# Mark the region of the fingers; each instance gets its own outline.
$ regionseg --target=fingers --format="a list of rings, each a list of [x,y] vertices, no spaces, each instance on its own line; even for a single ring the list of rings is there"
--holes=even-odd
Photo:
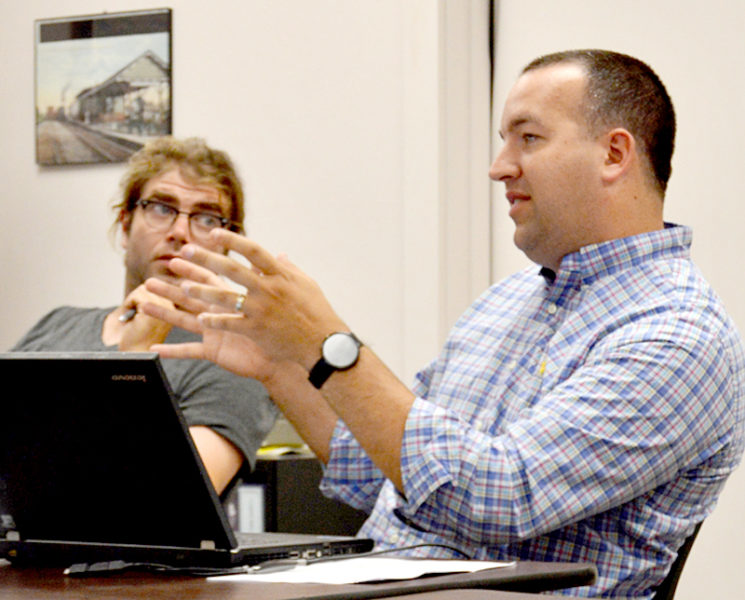
[[[216,229],[211,234],[216,240],[219,243],[228,250],[232,250],[242,255],[250,262],[254,269],[258,269],[262,273],[268,275],[280,274],[281,268],[277,260],[266,250],[255,242],[243,236],[224,229]]]
[[[151,299],[155,301],[154,303],[161,304],[168,308],[177,307],[190,313],[197,314],[208,309],[206,305],[198,300],[187,295],[181,287],[176,285],[171,284],[156,278],[150,278],[145,282],[145,286],[151,294]],[[164,304],[163,299],[170,302],[170,304]]]
[[[180,287],[155,278],[151,278],[146,281],[145,286],[154,296],[166,299],[170,303],[158,302],[145,302],[140,306],[143,313],[189,331],[199,334],[203,333],[203,328],[195,316],[209,309],[209,305],[187,295]]]
[[[175,258],[170,261],[168,266],[171,271],[184,279],[215,286],[227,287],[226,282],[211,271],[192,262],[179,258]]]
[[[245,314],[245,308],[250,302],[247,295],[240,293],[233,289],[219,288],[214,286],[198,284],[190,281],[186,281],[181,284],[182,292],[192,299],[195,302],[200,302],[202,309],[198,312],[217,312],[223,309],[231,312]]]
[[[207,312],[199,315],[198,319],[201,325],[206,328],[227,331],[244,335],[249,335],[248,323],[242,314],[211,313]]]
[[[187,286],[191,289],[200,289],[208,287],[228,290],[229,286],[217,276],[221,275],[246,288],[253,287],[259,274],[251,273],[251,269],[226,256],[212,252],[197,246],[187,245],[182,250],[182,255],[188,260],[174,259],[169,262],[169,269],[173,263],[174,272],[184,278],[183,286]],[[232,306],[235,301],[235,294],[232,294],[233,302],[225,306]],[[191,270],[194,277],[185,275]],[[204,301],[211,301],[204,297]],[[224,304],[218,300],[218,304]],[[212,271],[212,276],[208,275]]]
[[[144,302],[151,302],[165,304],[170,306],[170,302],[168,298],[160,295],[156,295],[148,289],[146,285],[141,284],[132,291],[125,299],[123,305],[123,309],[134,309],[136,313]]]
[[[211,236],[227,249],[237,252],[249,261],[249,267],[223,254],[215,253],[193,244],[186,245],[182,250],[182,256],[189,261],[217,274],[221,275],[250,290],[254,288],[260,275],[281,275],[285,269],[282,263],[276,259],[260,246],[248,239],[225,230],[220,230],[219,234],[214,230]]]
[[[146,281],[146,288],[157,296],[170,300],[175,307],[145,301],[141,306],[142,312],[181,328],[200,334],[204,333],[204,326],[231,331],[240,331],[237,321],[242,320],[243,314],[226,314],[215,312],[224,307],[234,310],[240,306],[242,310],[247,299],[247,295],[241,294],[230,288],[218,287],[185,281],[179,287],[156,278],[151,278]]]
[[[192,343],[170,344],[157,344],[150,347],[150,350],[158,353],[163,358],[197,359],[201,360],[206,358],[203,345],[197,341]]]
[[[144,311],[144,307],[147,303],[165,310],[174,310],[173,305],[169,299],[157,295],[146,289],[145,285],[140,285],[130,293],[125,301],[125,306],[133,307],[118,319],[123,323],[118,344],[119,351],[145,351],[153,344],[160,343],[164,341],[170,332],[172,325],[166,320]]]
[[[247,296],[244,294],[238,294],[236,298],[236,302],[234,308],[235,312],[240,313],[244,310],[243,309]]]
[[[203,328],[200,322],[194,314],[171,308],[168,308],[158,304],[147,302],[142,304],[141,309],[143,313],[182,329],[190,331],[197,334],[203,334]]]

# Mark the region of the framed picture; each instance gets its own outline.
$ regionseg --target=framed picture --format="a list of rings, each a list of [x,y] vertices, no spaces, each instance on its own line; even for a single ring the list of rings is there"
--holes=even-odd
[[[124,161],[150,138],[171,133],[172,96],[171,61],[171,9],[159,9],[79,17],[37,20],[35,24],[35,64],[36,162],[41,165],[60,165]]]

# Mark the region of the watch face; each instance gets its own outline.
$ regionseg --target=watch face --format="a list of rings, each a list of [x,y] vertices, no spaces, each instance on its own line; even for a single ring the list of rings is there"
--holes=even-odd
[[[351,334],[343,333],[334,333],[324,340],[322,351],[324,360],[330,365],[338,369],[344,369],[353,365],[356,361],[359,355],[359,343]]]

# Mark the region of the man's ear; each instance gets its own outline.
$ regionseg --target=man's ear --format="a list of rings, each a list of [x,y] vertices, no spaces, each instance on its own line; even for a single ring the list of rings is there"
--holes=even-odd
[[[605,158],[602,177],[606,183],[613,183],[628,171],[636,156],[636,143],[634,137],[628,130],[621,128],[617,128],[608,132],[605,137]]]
[[[120,242],[123,249],[127,250],[129,232],[133,215],[132,212],[127,211],[122,209],[119,214],[118,220],[121,228],[121,240]]]

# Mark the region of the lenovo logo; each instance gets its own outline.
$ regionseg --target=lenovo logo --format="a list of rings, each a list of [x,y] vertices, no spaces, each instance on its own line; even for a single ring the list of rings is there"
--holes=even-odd
[[[120,375],[112,375],[112,381],[125,381],[140,382],[145,383],[146,379],[145,375],[139,374],[122,374]]]

